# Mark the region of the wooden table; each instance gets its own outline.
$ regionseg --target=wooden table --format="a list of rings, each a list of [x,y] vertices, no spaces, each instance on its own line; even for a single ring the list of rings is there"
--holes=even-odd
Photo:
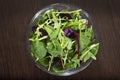
[[[9,0],[0,0],[0,80],[3,79],[7,79],[12,80],[16,79],[21,80],[23,79],[28,80],[62,80],[60,79],[67,80],[82,80],[92,79],[100,80],[98,79],[108,80],[112,80],[110,79],[116,80],[120,79],[120,28],[120,0],[58,0]],[[37,11],[53,3],[59,3],[57,2],[67,3],[71,3],[78,6],[83,9],[85,10],[92,16],[93,20],[96,24],[100,40],[101,45],[100,46],[99,54],[97,56],[97,60],[92,62],[92,63],[88,68],[81,72],[72,76],[66,77],[59,77],[50,75],[44,72],[39,69],[32,63],[30,57],[29,59],[28,53],[26,49],[25,38],[26,31],[29,23],[31,19]]]

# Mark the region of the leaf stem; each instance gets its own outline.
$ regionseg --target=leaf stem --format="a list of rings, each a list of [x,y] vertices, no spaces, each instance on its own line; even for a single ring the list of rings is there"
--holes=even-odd
[[[60,54],[59,58],[60,58],[63,69],[66,70],[64,63],[62,59],[62,55]]]
[[[64,59],[64,66],[66,63],[67,58],[68,54],[68,50],[67,52]]]
[[[74,33],[78,46],[78,59],[80,59],[80,42],[79,33],[78,33],[74,31]]]
[[[51,59],[49,63],[48,71],[50,71],[51,65],[54,57],[52,56],[50,57]]]

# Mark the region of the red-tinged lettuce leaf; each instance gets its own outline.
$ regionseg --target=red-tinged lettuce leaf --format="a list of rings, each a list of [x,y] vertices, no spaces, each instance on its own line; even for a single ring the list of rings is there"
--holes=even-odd
[[[79,41],[80,37],[79,39],[79,33],[78,33],[75,31],[69,28],[65,28],[64,30],[64,34],[68,37],[69,37],[74,34],[75,39],[76,39],[78,46],[78,59],[80,59],[80,39]]]

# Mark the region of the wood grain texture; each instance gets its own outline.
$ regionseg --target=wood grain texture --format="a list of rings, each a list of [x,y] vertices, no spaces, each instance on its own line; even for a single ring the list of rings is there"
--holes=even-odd
[[[59,0],[61,1],[53,0],[0,0],[0,80],[2,79],[17,80],[23,80],[21,79],[28,80],[62,80],[84,80],[93,79],[100,80],[98,79],[109,80],[119,80],[120,78],[120,51],[120,7],[119,9],[120,4],[120,0]],[[58,3],[58,2],[74,4],[87,11],[91,16],[96,25],[97,31],[99,35],[100,41],[100,48],[99,53],[97,56],[97,60],[92,62],[92,63],[88,68],[81,72],[75,75],[68,77],[59,77],[50,75],[42,71],[35,66],[31,61],[28,55],[27,48],[26,50],[25,36],[28,25],[31,19],[36,12],[41,9],[50,4],[54,3]]]

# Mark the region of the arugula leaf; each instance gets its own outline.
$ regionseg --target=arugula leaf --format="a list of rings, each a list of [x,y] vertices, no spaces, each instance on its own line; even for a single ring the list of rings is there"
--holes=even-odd
[[[41,22],[42,21],[38,18],[36,18],[34,24],[35,25],[39,25]]]
[[[99,49],[99,43],[97,43],[95,47],[94,47],[90,50],[92,54],[93,53],[95,55],[96,55]]]
[[[60,54],[62,53],[62,49],[59,42],[56,40],[55,40],[52,42],[47,43],[47,49],[49,53],[50,54],[55,57],[56,57]]]
[[[80,59],[78,59],[78,54],[75,54],[71,61],[72,61],[78,66],[80,66]]]
[[[92,42],[93,36],[94,36],[92,27],[86,29],[85,27],[85,32],[80,32],[80,41],[81,51],[91,44]]]
[[[81,60],[84,60],[85,63],[90,57],[94,59],[95,61],[96,59],[96,57],[95,56],[98,51],[98,49],[99,43],[95,43],[97,44],[94,44],[90,46],[83,51],[81,56]],[[90,52],[94,50],[96,50],[96,51],[92,53],[93,52]]]
[[[54,23],[54,28],[58,28],[59,26],[58,19],[54,13],[52,13],[52,15]]]
[[[90,59],[92,53],[89,51],[85,56],[83,59],[84,63],[85,62],[89,59]]]
[[[51,40],[54,39],[56,39],[59,33],[58,27],[56,31],[55,29],[50,36]]]
[[[54,27],[56,30],[53,31],[51,35],[51,39],[56,39],[56,38],[58,35],[60,31],[61,21],[54,15],[56,14],[52,14],[53,19],[54,23]],[[56,29],[56,28],[57,28],[58,29]]]
[[[53,29],[49,26],[45,27],[44,27],[47,32],[50,37],[51,35],[51,33],[55,30]]]
[[[96,59],[96,58],[94,54],[90,51],[90,53],[89,53],[92,59],[93,58],[95,61]]]

